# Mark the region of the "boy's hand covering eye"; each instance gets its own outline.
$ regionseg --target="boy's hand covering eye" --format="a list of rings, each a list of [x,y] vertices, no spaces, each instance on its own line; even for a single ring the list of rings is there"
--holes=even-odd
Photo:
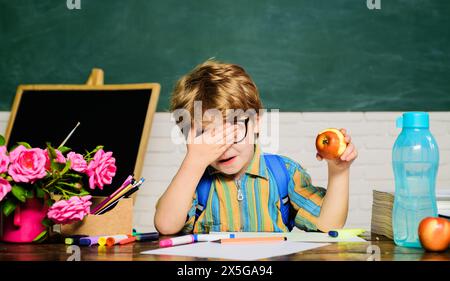
[[[226,124],[220,128],[208,129],[202,134],[196,137],[196,128],[192,127],[189,132],[187,144],[187,148],[188,152],[186,157],[192,158],[198,163],[206,167],[217,159],[221,157],[224,152],[234,143],[234,137],[236,130],[236,126],[231,126],[230,124]]]

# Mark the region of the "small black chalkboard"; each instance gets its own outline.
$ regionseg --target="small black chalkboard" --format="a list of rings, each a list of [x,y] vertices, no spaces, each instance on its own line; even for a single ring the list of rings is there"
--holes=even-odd
[[[128,175],[134,173],[135,177],[140,177],[147,147],[148,140],[151,129],[152,118],[155,111],[161,85],[154,83],[146,84],[108,85],[93,86],[89,85],[25,85],[19,86],[14,102],[5,136],[8,148],[21,141],[28,142],[31,146],[45,148],[47,141],[55,147],[59,146],[77,123],[81,123],[74,133],[65,145],[80,153],[93,149],[98,145],[104,145],[104,151],[112,151],[116,160],[117,172],[111,185],[106,186],[101,190],[91,190],[92,195],[105,196],[110,195],[124,180]]]

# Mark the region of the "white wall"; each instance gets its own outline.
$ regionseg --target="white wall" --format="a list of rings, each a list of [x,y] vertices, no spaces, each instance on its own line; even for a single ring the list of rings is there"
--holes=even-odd
[[[315,185],[326,186],[327,180],[326,162],[320,162],[315,159],[315,147],[314,143],[316,135],[321,129],[330,127],[347,128],[359,150],[359,157],[353,164],[351,170],[350,205],[347,227],[360,227],[370,229],[372,194],[372,189],[385,190],[394,190],[393,174],[391,164],[391,150],[399,129],[395,129],[395,119],[402,114],[398,112],[375,112],[367,113],[359,112],[313,113],[287,112],[280,114],[280,145],[278,151],[272,151],[292,158],[300,163],[310,174]],[[158,198],[162,194],[177,170],[186,150],[184,145],[176,145],[170,139],[173,126],[169,113],[160,112],[155,114],[152,130],[144,166],[143,176],[147,181],[139,192],[135,206],[134,225],[140,231],[153,231],[154,206]],[[437,182],[437,188],[450,188],[450,112],[438,112],[430,114],[431,124],[430,128],[438,143],[440,150],[440,164]],[[9,112],[0,112],[0,131],[4,132],[9,116]]]

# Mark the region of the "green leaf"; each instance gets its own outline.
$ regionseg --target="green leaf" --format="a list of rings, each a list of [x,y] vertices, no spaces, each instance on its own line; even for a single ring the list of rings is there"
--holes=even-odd
[[[66,176],[71,177],[75,179],[81,179],[84,177],[78,174],[71,173],[67,173]]]
[[[49,200],[45,200],[47,201],[45,202],[48,207],[50,207],[56,202],[54,200],[50,199]]]
[[[26,142],[17,142],[18,145],[22,145],[28,149],[31,149],[32,148],[31,145]]]
[[[102,149],[105,147],[103,145],[99,145],[92,151],[97,152],[97,151]]]
[[[29,199],[34,198],[34,194],[32,190],[25,190],[25,195],[27,199]]]
[[[91,194],[87,191],[83,189],[82,189],[79,194],[78,196],[83,197],[81,196],[85,196]]]
[[[54,223],[51,219],[48,218],[44,218],[46,219],[43,219],[41,223],[46,227],[50,228],[51,227],[55,224]]]
[[[71,164],[70,160],[67,160],[63,169],[61,172],[61,176],[62,176],[67,172],[68,172],[71,166]]]
[[[9,199],[5,201],[4,200],[3,207],[3,214],[6,216],[8,216],[15,210],[16,206],[16,205],[13,199]]]
[[[45,190],[44,192],[41,188],[37,187],[36,188],[36,197],[39,198],[44,198],[45,194]]]
[[[57,158],[56,152],[54,148],[53,148],[49,142],[45,143],[47,144],[47,147],[49,155],[50,160],[53,162],[53,159]]]
[[[64,146],[60,147],[57,149],[62,153],[64,154],[72,150],[71,149],[71,148]]]
[[[24,203],[26,201],[27,195],[27,190],[21,186],[17,185],[13,185],[11,191],[14,196],[20,201]]]
[[[41,233],[32,241],[36,243],[40,243],[42,242],[47,238],[48,234],[48,230],[45,230],[41,232]]]
[[[90,161],[91,157],[92,159],[91,155],[96,153],[98,151],[104,148],[104,146],[100,145],[98,146],[90,152],[86,152],[88,153],[84,156],[85,160]]]
[[[64,169],[65,165],[64,163],[60,163],[53,161],[51,164],[51,168],[53,172],[58,171],[60,171]],[[58,177],[59,176],[62,174],[58,173]]]
[[[2,136],[4,135],[0,135],[0,146],[6,145],[5,144],[6,142],[4,137]]]

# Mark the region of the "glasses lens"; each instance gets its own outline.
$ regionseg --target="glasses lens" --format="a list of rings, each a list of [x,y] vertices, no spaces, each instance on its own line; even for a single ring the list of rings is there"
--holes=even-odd
[[[241,142],[246,136],[246,123],[242,121],[239,122],[238,121],[236,125],[237,127],[235,139],[235,142]]]

